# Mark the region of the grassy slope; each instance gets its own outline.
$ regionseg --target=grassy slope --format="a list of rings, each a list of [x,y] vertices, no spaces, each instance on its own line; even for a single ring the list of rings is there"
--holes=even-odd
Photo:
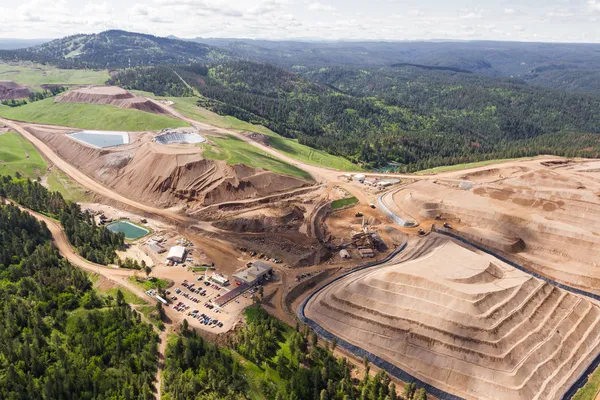
[[[259,133],[269,136],[269,142],[274,148],[291,157],[300,161],[315,165],[333,168],[341,170],[356,171],[362,170],[360,166],[356,165],[342,157],[332,155],[320,150],[316,150],[307,146],[299,144],[298,141],[282,137],[264,126],[258,125],[254,125],[230,116],[222,116],[200,107],[196,106],[197,98],[193,97],[179,98],[172,97],[162,98],[163,99],[173,101],[175,109],[187,117],[195,120],[226,129]],[[150,97],[155,97],[151,93],[136,91],[135,92]]]
[[[446,166],[442,166],[416,172],[417,175],[431,174],[443,172],[459,170],[480,167],[493,164],[501,163],[505,162],[526,159],[531,159],[531,157],[524,157],[526,158],[502,159],[488,160],[484,161],[452,165]]]
[[[109,78],[108,70],[102,70],[98,71],[92,70],[71,70],[59,69],[54,67],[31,64],[16,65],[0,63],[0,80],[8,80],[23,84],[37,85],[42,84],[104,84]]]
[[[125,109],[107,105],[99,105],[72,103],[54,103],[52,97],[23,106],[11,108],[7,107],[0,108],[0,116],[21,121],[59,125],[84,129],[140,131],[151,130],[159,130],[170,127],[190,126],[186,123],[166,116],[153,114],[137,110]]]
[[[260,381],[268,381],[273,383],[282,389],[286,382],[280,377],[278,372],[272,367],[277,365],[278,358],[280,355],[290,360],[292,359],[289,342],[294,329],[282,322],[282,338],[277,343],[279,347],[278,354],[271,357],[268,362],[261,365],[260,366],[242,356],[238,353],[232,350],[231,351],[235,358],[239,361],[243,368],[246,376],[250,384],[251,390],[250,395],[251,399],[259,399],[264,398],[261,388]],[[245,310],[244,313],[249,320],[254,317],[255,309],[251,307]]]
[[[595,400],[596,396],[600,390],[600,368],[598,368],[589,376],[588,381],[584,386],[576,392],[572,399],[575,400]]]
[[[10,175],[14,177],[17,171],[23,177],[34,179],[45,174],[47,168],[47,164],[34,147],[26,140],[22,136],[15,132],[0,134],[0,175]]]
[[[75,202],[89,202],[93,199],[93,195],[91,194],[85,189],[66,175],[57,169],[54,169],[47,174],[47,183],[50,190],[60,192],[63,197],[67,200]]]
[[[211,141],[215,143],[217,147],[206,145],[201,145],[204,148],[203,157],[210,159],[226,160],[229,164],[244,164],[249,166],[267,169],[277,173],[298,177],[303,179],[312,180],[310,174],[296,167],[286,163],[262,151],[231,135],[226,138],[211,137]]]
[[[349,205],[356,204],[359,200],[355,197],[348,197],[350,198],[346,198],[333,201],[331,205],[332,209],[337,209],[345,207]]]

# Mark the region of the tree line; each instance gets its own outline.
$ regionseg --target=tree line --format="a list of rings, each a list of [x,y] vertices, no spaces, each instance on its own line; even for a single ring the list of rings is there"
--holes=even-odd
[[[167,349],[167,360],[165,366],[163,399],[172,400],[196,399],[227,400],[253,398],[249,392],[261,398],[273,400],[393,400],[401,399],[412,400],[425,400],[428,394],[422,389],[417,390],[414,384],[407,384],[402,394],[398,395],[396,387],[387,374],[380,372],[373,376],[369,374],[370,366],[367,360],[363,363],[367,374],[360,380],[352,376],[352,366],[346,359],[334,357],[335,341],[323,347],[319,345],[316,335],[305,328],[291,328],[267,314],[260,306],[254,306],[246,310],[246,323],[229,341],[229,348],[220,348],[207,342],[184,324],[181,337],[170,343]]]
[[[157,337],[149,325],[141,322],[139,315],[126,304],[120,291],[116,300],[98,297],[85,273],[75,268],[59,255],[58,251],[52,246],[48,229],[29,214],[10,204],[0,204],[0,237],[2,241],[0,257],[0,331],[0,398],[9,400],[98,399],[154,399],[152,390],[157,359]]]
[[[105,265],[112,263],[117,259],[116,250],[124,246],[124,234],[112,232],[105,227],[96,225],[94,218],[88,211],[83,212],[77,203],[66,201],[59,192],[50,191],[37,182],[25,179],[14,179],[9,176],[0,176],[0,198],[8,198],[25,207],[45,214],[55,218],[60,221],[71,244],[76,248],[80,255],[90,261]]]

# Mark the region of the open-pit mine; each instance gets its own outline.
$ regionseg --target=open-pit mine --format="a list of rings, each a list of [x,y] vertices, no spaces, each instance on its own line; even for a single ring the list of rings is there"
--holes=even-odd
[[[204,275],[211,267],[233,277],[258,259],[275,272],[265,288],[263,307],[293,325],[297,316],[329,339],[334,337],[359,359],[366,353],[375,364],[404,380],[414,380],[442,399],[486,399],[519,400],[568,398],[598,364],[600,347],[600,161],[541,157],[431,175],[367,173],[355,174],[305,163],[282,153],[255,136],[212,126],[185,118],[167,105],[116,88],[94,86],[71,90],[55,101],[113,105],[167,115],[187,121],[192,127],[151,132],[82,131],[67,127],[7,121],[68,175],[95,194],[98,211],[119,218],[121,210],[140,220],[156,218],[150,243],[130,251],[132,255],[155,249],[151,257],[157,274],[169,279],[201,279],[190,272],[164,263],[165,244],[199,244],[189,263],[201,264]],[[308,173],[295,176],[203,156],[206,150],[219,152],[217,139],[230,136],[255,150]],[[235,327],[237,309],[223,330]],[[106,204],[120,210],[107,211]]]

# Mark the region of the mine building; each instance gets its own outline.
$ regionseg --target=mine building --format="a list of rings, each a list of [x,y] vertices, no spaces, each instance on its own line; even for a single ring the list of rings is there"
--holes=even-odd
[[[259,282],[272,273],[273,268],[269,264],[259,261],[251,262],[251,266],[244,270],[233,275],[237,283],[245,283],[251,285],[253,285]]]
[[[181,263],[185,260],[187,249],[183,246],[173,246],[169,251],[169,252],[167,256],[167,260],[172,262],[175,263]]]

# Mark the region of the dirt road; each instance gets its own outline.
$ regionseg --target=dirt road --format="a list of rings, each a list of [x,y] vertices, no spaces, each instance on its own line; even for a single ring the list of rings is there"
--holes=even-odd
[[[14,121],[4,119],[0,118],[0,123],[4,124],[15,130],[36,147],[41,153],[61,170],[84,187],[99,194],[109,197],[117,201],[145,212],[155,214],[174,221],[187,223],[194,222],[194,220],[167,209],[156,208],[127,198],[98,183],[62,159],[48,146]]]
[[[20,206],[20,208],[46,224],[52,236],[54,242],[61,255],[69,261],[73,265],[85,271],[92,273],[97,273],[107,280],[134,293],[138,297],[145,300],[146,296],[144,290],[129,281],[129,279],[135,271],[111,268],[88,261],[75,252],[67,238],[63,228],[59,223],[41,214],[25,208]],[[141,319],[152,326],[159,334],[160,340],[158,350],[158,357],[159,359],[156,376],[157,400],[161,399],[162,372],[164,365],[165,356],[167,341],[167,331],[159,332],[149,320],[140,312]]]

